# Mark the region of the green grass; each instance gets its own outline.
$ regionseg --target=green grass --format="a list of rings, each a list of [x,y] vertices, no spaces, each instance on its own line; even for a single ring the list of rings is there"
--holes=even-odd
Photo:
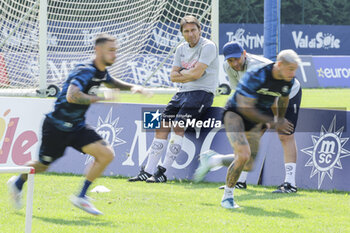
[[[303,89],[303,93],[301,107],[304,108],[330,108],[328,109],[336,108],[340,108],[350,110],[350,88],[343,88],[341,89]],[[173,95],[171,94],[157,94],[150,98],[146,98],[140,95],[133,95],[126,93],[122,93],[120,98],[120,102],[127,103],[141,103],[158,104],[162,104],[166,105],[170,100]],[[226,101],[229,96],[225,95],[221,96],[218,96],[214,98],[213,106],[220,107],[225,106]]]
[[[220,207],[220,202],[223,191],[218,189],[220,183],[204,183],[194,184],[189,182],[171,181],[165,184],[127,183],[126,178],[118,178],[104,177],[97,180],[93,185],[103,185],[110,189],[110,193],[88,193],[92,198],[96,199],[95,204],[105,215],[98,217],[92,216],[72,206],[68,200],[69,196],[80,188],[83,178],[79,176],[48,174],[38,174],[35,178],[32,231],[38,233],[60,232],[64,233],[89,232],[192,232],[294,232],[350,232],[350,223],[349,219],[350,201],[348,193],[342,192],[326,192],[302,190],[295,194],[272,194],[273,187],[253,186],[249,185],[247,190],[235,190],[235,198],[241,208],[234,210],[227,210]],[[15,233],[24,231],[25,210],[15,211],[10,208],[6,191],[1,191],[0,196],[0,232]],[[6,181],[10,178],[10,174],[2,174],[0,180],[1,190],[5,190]]]

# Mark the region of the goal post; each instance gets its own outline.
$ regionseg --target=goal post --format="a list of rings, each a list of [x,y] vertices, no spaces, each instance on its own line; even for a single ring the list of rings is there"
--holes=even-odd
[[[169,76],[172,64],[174,48],[182,38],[179,28],[180,19],[186,15],[192,15],[201,20],[202,30],[202,37],[216,39],[213,35],[217,29],[211,27],[214,21],[212,9],[218,9],[218,0],[125,0],[121,1],[109,0],[72,0],[64,1],[58,0],[3,0],[0,4],[0,41],[7,40],[0,48],[0,94],[14,96],[18,95],[43,94],[48,86],[53,85],[61,87],[68,74],[76,64],[92,58],[94,52],[93,43],[94,37],[101,33],[107,33],[116,37],[119,45],[116,62],[108,69],[112,77],[119,78],[127,82],[152,87],[177,88],[178,84],[171,83]],[[40,6],[34,7],[40,1]],[[16,28],[20,21],[23,22]]]
[[[29,233],[31,232],[32,220],[33,202],[34,186],[34,179],[35,169],[32,167],[0,167],[0,173],[23,173],[28,174],[27,187],[27,194],[26,207],[25,228],[25,233]]]

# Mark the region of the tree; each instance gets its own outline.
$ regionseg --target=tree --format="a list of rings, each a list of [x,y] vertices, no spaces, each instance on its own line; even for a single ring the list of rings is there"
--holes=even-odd
[[[350,1],[346,0],[329,0],[325,1],[313,0],[291,0],[285,1],[281,0],[281,23],[286,24],[306,24],[329,25],[350,25],[350,19],[349,15],[350,9]],[[264,23],[264,1],[258,0],[220,0],[220,23]]]

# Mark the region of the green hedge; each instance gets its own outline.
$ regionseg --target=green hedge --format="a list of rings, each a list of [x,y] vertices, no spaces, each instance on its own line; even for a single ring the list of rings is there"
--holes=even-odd
[[[328,0],[324,1],[314,0],[281,0],[281,24],[305,24],[328,25],[350,25],[350,19],[349,15],[350,9],[350,1],[346,0]],[[264,0],[219,0],[220,4],[219,8],[220,12],[220,23],[264,23]]]

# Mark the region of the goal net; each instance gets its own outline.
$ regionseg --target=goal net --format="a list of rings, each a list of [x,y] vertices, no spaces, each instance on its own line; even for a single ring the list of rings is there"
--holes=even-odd
[[[179,23],[181,18],[186,15],[192,15],[200,19],[202,27],[202,36],[210,39],[211,27],[211,0],[98,0],[28,0],[1,0],[0,5],[0,92],[15,95],[23,95],[23,90],[43,90],[52,84],[61,87],[69,72],[76,64],[94,58],[93,38],[100,33],[108,33],[116,37],[120,47],[117,54],[117,60],[109,69],[111,76],[132,83],[154,87],[176,87],[174,83],[170,82],[169,75],[172,63],[174,49],[183,38],[179,30]]]

